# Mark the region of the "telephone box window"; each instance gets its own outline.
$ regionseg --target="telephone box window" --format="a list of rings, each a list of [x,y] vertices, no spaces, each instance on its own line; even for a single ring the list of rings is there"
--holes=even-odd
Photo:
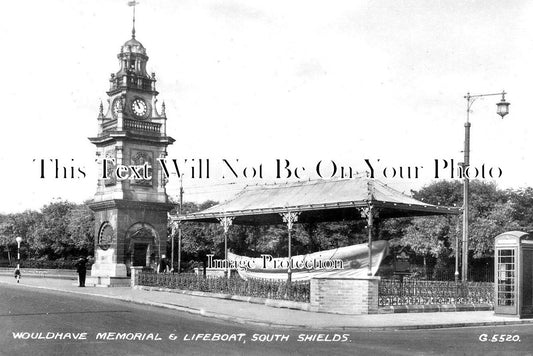
[[[511,306],[515,305],[516,282],[515,269],[515,249],[502,249],[497,251],[498,255],[498,286],[497,303],[501,306]]]

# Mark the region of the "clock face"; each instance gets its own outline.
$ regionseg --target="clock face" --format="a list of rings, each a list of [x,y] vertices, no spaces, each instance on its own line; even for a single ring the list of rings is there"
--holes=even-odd
[[[147,104],[146,103],[143,99],[139,98],[138,98],[132,101],[131,108],[134,116],[138,118],[145,118],[147,114],[148,110]]]

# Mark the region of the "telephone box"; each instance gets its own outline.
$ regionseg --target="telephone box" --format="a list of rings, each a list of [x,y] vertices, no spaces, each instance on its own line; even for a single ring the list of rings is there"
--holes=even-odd
[[[494,310],[496,314],[502,314],[515,315],[521,318],[533,318],[533,237],[527,233],[516,231],[501,233],[495,239],[495,301]]]

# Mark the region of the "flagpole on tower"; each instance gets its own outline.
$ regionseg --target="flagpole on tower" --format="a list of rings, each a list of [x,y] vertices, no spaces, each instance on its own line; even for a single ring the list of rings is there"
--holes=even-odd
[[[133,7],[133,21],[132,34],[132,38],[135,38],[135,9],[137,4],[139,4],[139,2],[135,1],[129,1],[128,4],[128,6]]]

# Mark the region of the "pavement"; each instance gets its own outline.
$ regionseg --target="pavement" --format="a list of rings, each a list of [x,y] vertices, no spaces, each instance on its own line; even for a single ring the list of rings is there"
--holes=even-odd
[[[496,315],[491,311],[436,312],[358,315],[344,315],[313,312],[283,308],[277,308],[264,305],[210,297],[126,287],[103,288],[99,287],[78,288],[76,279],[65,279],[34,277],[23,277],[18,285],[12,276],[0,275],[0,284],[8,284],[30,289],[37,288],[108,298],[147,305],[171,309],[237,323],[282,328],[312,329],[327,330],[402,330],[447,328],[502,325],[533,324],[533,319],[519,319],[515,317]]]

